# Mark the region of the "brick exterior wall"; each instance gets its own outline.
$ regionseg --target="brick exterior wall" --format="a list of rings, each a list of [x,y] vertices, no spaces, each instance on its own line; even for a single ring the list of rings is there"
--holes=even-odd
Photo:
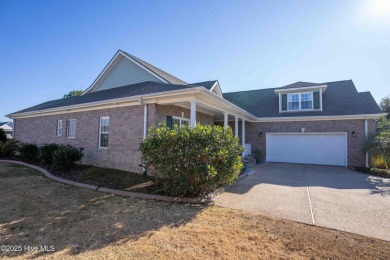
[[[84,148],[84,158],[82,163],[86,164],[90,164],[102,167],[113,168],[140,173],[143,169],[139,166],[141,155],[139,151],[139,144],[143,138],[143,120],[144,110],[143,106],[131,106],[82,112],[18,119],[14,120],[15,128],[15,138],[23,142],[38,144],[54,143],[65,144]],[[174,106],[166,106],[151,104],[148,107],[148,128],[151,126],[157,126],[159,122],[166,123],[166,115],[181,116],[182,110],[186,115],[183,117],[189,118],[189,110]],[[110,116],[109,148],[99,148],[99,121],[102,116]],[[66,138],[66,119],[76,119],[76,138]],[[213,117],[202,113],[197,113],[197,121],[203,124],[213,124]],[[56,136],[57,120],[63,120],[62,132],[62,136]]]

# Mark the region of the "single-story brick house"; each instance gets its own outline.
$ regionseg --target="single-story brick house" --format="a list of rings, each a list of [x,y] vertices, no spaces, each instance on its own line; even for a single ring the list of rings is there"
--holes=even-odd
[[[139,144],[147,135],[149,127],[164,123],[171,125],[220,124],[226,127],[230,125],[245,147],[248,155],[255,149],[260,149],[265,161],[334,165],[344,166],[351,165],[361,166],[368,163],[367,157],[362,151],[364,141],[367,136],[375,131],[375,120],[383,115],[370,92],[358,92],[351,80],[323,83],[298,82],[283,87],[230,93],[223,93],[217,80],[190,84],[146,62],[123,51],[119,50],[88,89],[80,96],[50,101],[7,115],[14,120],[14,137],[19,140],[38,144],[51,143],[63,143],[84,148],[85,154],[84,163],[136,172],[141,172]]]

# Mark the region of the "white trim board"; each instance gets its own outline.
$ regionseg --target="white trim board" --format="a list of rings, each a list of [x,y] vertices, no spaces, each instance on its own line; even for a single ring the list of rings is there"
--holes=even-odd
[[[321,89],[323,90],[322,93],[325,93],[327,86],[328,85],[321,85],[317,86],[313,86],[303,87],[295,88],[275,89],[274,91],[277,96],[278,96],[279,93],[284,93],[282,94],[289,93],[298,92],[310,90]]]
[[[223,98],[223,96],[221,88],[218,81],[217,80],[210,90],[210,92],[213,92],[214,89],[216,89],[217,95]]]

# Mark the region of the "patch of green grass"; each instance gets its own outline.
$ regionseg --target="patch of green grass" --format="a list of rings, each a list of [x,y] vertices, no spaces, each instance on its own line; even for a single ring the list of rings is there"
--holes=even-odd
[[[355,167],[356,170],[360,172],[372,175],[383,177],[390,178],[390,170],[374,168],[359,167]]]
[[[76,165],[75,168],[67,172],[53,172],[53,174],[66,179],[107,188],[123,190],[132,186],[136,185],[150,181],[150,179],[140,174],[113,169],[106,168],[102,168],[88,165]]]

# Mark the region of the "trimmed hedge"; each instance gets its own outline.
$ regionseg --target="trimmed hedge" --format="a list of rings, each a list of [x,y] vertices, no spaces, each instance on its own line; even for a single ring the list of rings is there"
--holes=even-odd
[[[78,149],[69,145],[59,145],[57,150],[53,152],[53,167],[59,170],[68,170],[72,168],[73,168],[75,163],[81,161],[83,157],[83,149]]]
[[[154,182],[160,192],[173,196],[195,196],[204,195],[223,185],[233,183],[237,178],[243,166],[241,161],[242,147],[230,128],[226,129],[219,126],[209,126],[197,125],[191,129],[186,127],[171,129],[161,124],[159,128],[152,128],[148,137],[140,145],[140,150],[142,153],[142,160],[146,167],[154,170],[155,174]]]
[[[0,142],[0,158],[13,159],[17,158],[24,161],[41,164],[41,163],[47,166],[51,165],[54,168],[58,170],[65,171],[69,170],[74,167],[75,163],[81,161],[83,157],[83,148],[79,149],[68,145],[59,145],[54,143],[50,144],[46,144],[39,147],[37,145],[28,143],[21,143],[15,139],[11,139],[6,142]]]
[[[1,157],[9,159],[15,158],[19,148],[20,144],[20,142],[14,139],[12,139],[5,142],[0,142],[0,157]]]
[[[54,143],[50,144],[46,144],[40,147],[41,161],[44,164],[52,164],[53,162],[53,158],[55,151],[57,151],[59,147],[59,145]]]
[[[24,160],[28,161],[29,162],[39,162],[40,156],[40,151],[38,146],[34,144],[26,143],[22,143],[19,148],[20,157]]]

